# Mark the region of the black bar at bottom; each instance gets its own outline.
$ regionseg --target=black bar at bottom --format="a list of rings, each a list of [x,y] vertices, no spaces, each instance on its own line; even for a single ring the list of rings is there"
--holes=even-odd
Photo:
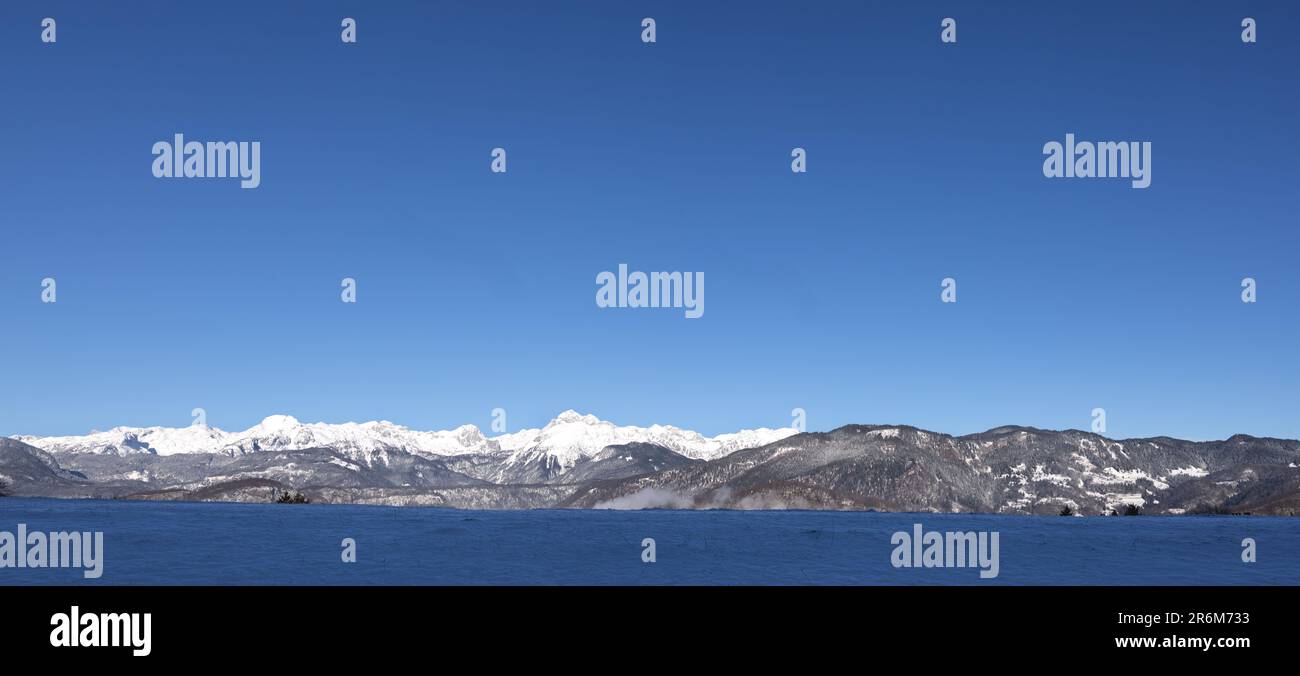
[[[124,660],[133,665],[275,666],[383,662],[398,658],[450,660],[454,655],[534,666],[561,653],[575,659],[593,650],[624,652],[630,660],[680,659],[683,651],[708,653],[702,659],[763,664],[776,649],[786,661],[810,650],[820,659],[834,654],[853,659],[885,654],[910,655],[928,665],[958,663],[984,654],[991,660],[1033,655],[1068,663],[1074,656],[1149,663],[1248,659],[1287,655],[1296,644],[1294,619],[1300,587],[856,587],[852,588],[652,587],[0,587],[0,641],[9,656],[31,656],[50,666],[68,660]],[[116,629],[121,647],[73,645],[70,635],[75,607],[81,637],[109,644]],[[149,613],[148,646],[144,645],[144,613]]]

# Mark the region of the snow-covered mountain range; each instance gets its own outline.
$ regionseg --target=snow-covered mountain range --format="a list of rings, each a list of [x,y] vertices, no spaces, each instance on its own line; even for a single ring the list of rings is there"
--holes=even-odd
[[[960,437],[901,425],[846,425],[829,431],[797,433],[792,429],[757,429],[710,437],[671,426],[621,426],[567,410],[543,427],[489,437],[473,426],[426,433],[390,423],[304,424],[288,416],[272,416],[240,433],[209,428],[122,428],[76,437],[0,437],[0,482],[11,495],[176,500],[273,501],[284,491],[302,491],[314,502],[428,505],[482,509],[553,508],[796,508],[906,511],[1099,514],[1135,510],[1150,514],[1237,513],[1300,515],[1300,441],[1237,435],[1221,441],[1186,441],[1168,437],[1114,440],[1086,431],[1007,426]]]
[[[475,425],[463,425],[452,430],[422,431],[385,421],[358,423],[303,423],[288,415],[272,415],[244,431],[230,432],[200,424],[182,428],[150,427],[119,427],[86,435],[49,437],[17,436],[13,438],[47,452],[65,454],[158,455],[210,453],[234,456],[259,452],[327,448],[367,466],[386,461],[391,453],[405,453],[429,458],[502,453],[504,467],[538,464],[564,470],[614,444],[653,443],[692,459],[711,460],[741,449],[764,445],[797,433],[793,428],[744,430],[712,437],[671,426],[621,426],[567,409],[540,429],[532,428],[487,438]]]

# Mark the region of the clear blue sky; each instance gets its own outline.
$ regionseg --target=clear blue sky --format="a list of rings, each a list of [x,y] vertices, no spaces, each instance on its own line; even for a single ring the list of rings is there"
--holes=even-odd
[[[805,408],[810,430],[855,423],[902,423],[962,434],[1003,424],[1087,428],[1094,406],[1107,409],[1109,436],[1223,437],[1237,432],[1300,438],[1300,277],[1297,223],[1300,17],[1293,3],[611,2],[564,2],[6,2],[0,9],[0,245],[0,434],[72,434],[124,424],[185,426],[200,406],[213,426],[239,430],[274,412],[323,421],[386,419],[423,429],[490,423],[491,408],[507,408],[511,429],[541,424],[567,407],[625,424],[672,423],[709,433],[788,424],[792,407]],[[151,145],[179,131],[192,140],[261,140],[262,187],[243,191],[235,181],[153,179]],[[1044,179],[1041,146],[1070,132],[1082,139],[1152,141],[1153,183],[1144,191],[1117,180]],[[617,267],[705,272],[706,316],[687,321],[679,310],[601,310],[594,305],[596,273]],[[1246,275],[1259,280],[1259,303],[1242,304],[1239,283]],[[940,19],[958,19],[958,45],[939,43]],[[808,174],[789,172],[791,147],[809,150]],[[1259,20],[1259,44],[1240,43],[1240,19]],[[340,278],[358,279],[359,303],[340,303]],[[358,19],[358,44],[339,41],[341,17]],[[491,148],[508,149],[508,174],[489,172]],[[58,19],[58,43],[40,43],[40,19]],[[658,20],[658,43],[640,43],[642,16]],[[40,303],[41,278],[57,278],[58,303]],[[943,277],[958,279],[958,303],[938,301]]]

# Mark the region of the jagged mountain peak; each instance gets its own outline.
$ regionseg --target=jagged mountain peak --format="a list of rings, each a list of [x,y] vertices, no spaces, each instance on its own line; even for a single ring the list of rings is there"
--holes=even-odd
[[[560,413],[548,423],[547,427],[569,423],[582,423],[590,425],[600,424],[604,422],[594,415],[588,414],[584,415],[572,409],[567,409]]]

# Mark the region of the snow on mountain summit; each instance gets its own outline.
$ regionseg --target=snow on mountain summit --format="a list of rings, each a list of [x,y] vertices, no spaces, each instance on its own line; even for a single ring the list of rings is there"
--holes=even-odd
[[[515,451],[513,460],[520,461],[540,455],[564,468],[572,467],[579,459],[592,456],[608,446],[640,442],[659,445],[689,458],[707,460],[720,457],[734,451],[773,442],[796,433],[794,428],[745,430],[710,438],[697,432],[664,425],[653,425],[649,427],[619,426],[591,415],[583,415],[567,409],[546,425],[531,442],[523,445]]]
[[[289,430],[297,427],[301,424],[297,419],[292,416],[286,415],[272,415],[263,419],[255,428],[269,432],[274,431]]]
[[[214,452],[230,454],[315,448],[330,448],[368,464],[387,453],[402,452],[425,456],[444,456],[494,452],[499,449],[473,425],[465,425],[451,431],[418,431],[386,421],[335,424],[323,423],[304,424],[289,416],[270,416],[256,426],[234,436]]]
[[[138,453],[169,455],[184,453],[219,453],[228,455],[327,447],[368,465],[390,453],[407,453],[429,457],[503,453],[507,466],[535,461],[565,469],[611,445],[641,442],[656,444],[693,459],[713,459],[741,449],[766,444],[797,433],[792,428],[744,430],[709,438],[690,430],[660,425],[647,427],[619,426],[592,415],[566,409],[540,429],[525,429],[488,438],[474,425],[464,425],[448,431],[418,431],[385,420],[362,423],[303,423],[291,415],[271,415],[243,432],[228,432],[204,425],[175,428],[154,427],[144,428],[121,427],[81,436],[42,437],[18,436],[14,438],[50,452],[126,455]]]
[[[548,425],[549,427],[554,425],[579,422],[591,425],[602,422],[595,416],[590,414],[584,415],[572,409],[567,409],[556,416]]]
[[[146,428],[118,427],[105,431],[92,431],[89,435],[52,437],[14,436],[15,439],[44,450],[72,453],[103,453],[115,455],[129,455],[135,453],[150,453],[160,455],[207,452],[223,443],[229,433],[204,425],[194,425],[183,428],[150,427]]]

